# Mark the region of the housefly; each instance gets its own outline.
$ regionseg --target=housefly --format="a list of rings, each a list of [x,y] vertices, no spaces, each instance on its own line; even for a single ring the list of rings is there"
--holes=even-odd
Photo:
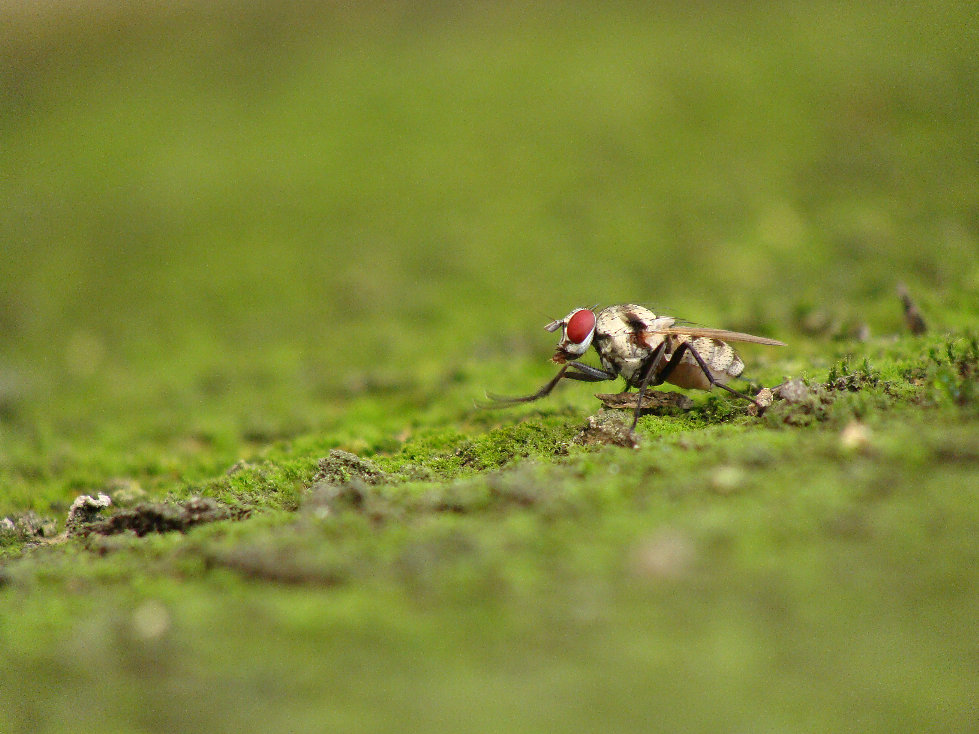
[[[562,379],[596,382],[624,378],[627,391],[634,387],[640,389],[630,432],[635,430],[647,388],[666,382],[682,388],[709,390],[716,386],[757,405],[754,399],[729,387],[727,381],[742,374],[745,364],[729,342],[752,343],[775,346],[785,346],[784,342],[743,333],[686,324],[671,316],[658,316],[643,306],[632,304],[610,306],[597,311],[593,308],[575,308],[563,319],[553,321],[544,328],[550,332],[561,330],[561,337],[552,360],[562,366],[556,376],[533,394],[515,397],[489,395],[495,405],[530,402],[547,396]],[[576,360],[594,346],[601,364],[601,369]]]

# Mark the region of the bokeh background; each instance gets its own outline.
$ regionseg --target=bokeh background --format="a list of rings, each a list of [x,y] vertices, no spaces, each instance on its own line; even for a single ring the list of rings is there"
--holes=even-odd
[[[0,0],[0,520],[34,510],[60,531],[73,497],[100,492],[172,503],[198,493],[227,502],[251,518],[140,538],[122,534],[30,548],[0,525],[0,686],[0,731],[499,731],[976,731],[977,669],[976,325],[979,301],[979,23],[973,2],[368,2]],[[822,383],[854,362],[832,404],[783,414],[750,421],[727,399],[705,394],[688,414],[643,418],[641,452],[567,446],[596,403],[588,386],[568,386],[546,402],[495,413],[472,408],[484,390],[527,393],[554,372],[544,324],[576,307],[629,301],[705,324],[783,338],[788,349],[745,348],[752,375],[770,385],[789,375]],[[319,457],[338,446],[420,481],[337,495],[309,490]],[[895,287],[905,282],[931,328],[923,338],[907,335]]]
[[[979,278],[979,38],[974,7],[962,2],[854,4],[830,2],[731,3],[151,2],[3,2],[0,41],[0,399],[7,458],[53,451],[80,462],[91,448],[156,451],[168,445],[185,464],[194,447],[173,437],[191,435],[221,449],[206,473],[253,444],[329,429],[347,398],[365,390],[476,380],[456,397],[460,407],[489,389],[523,385],[506,371],[546,360],[552,340],[539,327],[576,306],[636,301],[700,323],[790,338],[806,323],[865,323],[878,335],[901,328],[895,285],[903,280],[941,324],[974,317]]]

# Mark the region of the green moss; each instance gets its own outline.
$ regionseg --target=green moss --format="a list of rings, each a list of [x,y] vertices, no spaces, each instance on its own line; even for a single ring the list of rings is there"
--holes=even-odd
[[[234,4],[165,14],[150,5],[6,12],[0,27],[0,513],[16,530],[0,534],[0,710],[5,731],[496,731],[975,731],[979,503],[976,172],[977,37],[969,3],[843,7],[837,3],[528,5],[500,4]],[[740,346],[754,389],[798,378],[807,386],[753,418],[744,402],[721,392],[691,394],[693,409],[641,417],[638,450],[574,442],[613,385],[562,384],[544,401],[492,411],[474,407],[487,391],[527,395],[554,376],[553,337],[540,327],[576,306],[632,301],[710,326],[778,337],[789,347]],[[175,531],[59,537],[76,495],[110,495],[119,528],[146,506],[168,517],[195,502],[227,509]],[[903,280],[930,330],[910,335],[897,283]],[[334,450],[360,457],[330,464]]]

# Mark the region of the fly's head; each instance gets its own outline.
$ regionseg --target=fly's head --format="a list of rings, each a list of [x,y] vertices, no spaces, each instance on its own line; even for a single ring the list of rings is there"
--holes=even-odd
[[[590,346],[593,338],[596,325],[596,317],[593,309],[579,308],[574,310],[563,319],[554,321],[545,326],[546,331],[552,332],[562,329],[562,337],[557,346],[555,354],[552,358],[554,362],[563,363],[570,359],[582,356]]]

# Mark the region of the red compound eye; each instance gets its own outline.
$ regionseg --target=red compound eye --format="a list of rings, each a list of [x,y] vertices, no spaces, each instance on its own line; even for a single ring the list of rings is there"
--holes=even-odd
[[[567,339],[573,343],[579,344],[585,341],[593,331],[596,323],[596,319],[595,315],[591,310],[585,309],[580,309],[572,314],[567,323],[566,332]]]

